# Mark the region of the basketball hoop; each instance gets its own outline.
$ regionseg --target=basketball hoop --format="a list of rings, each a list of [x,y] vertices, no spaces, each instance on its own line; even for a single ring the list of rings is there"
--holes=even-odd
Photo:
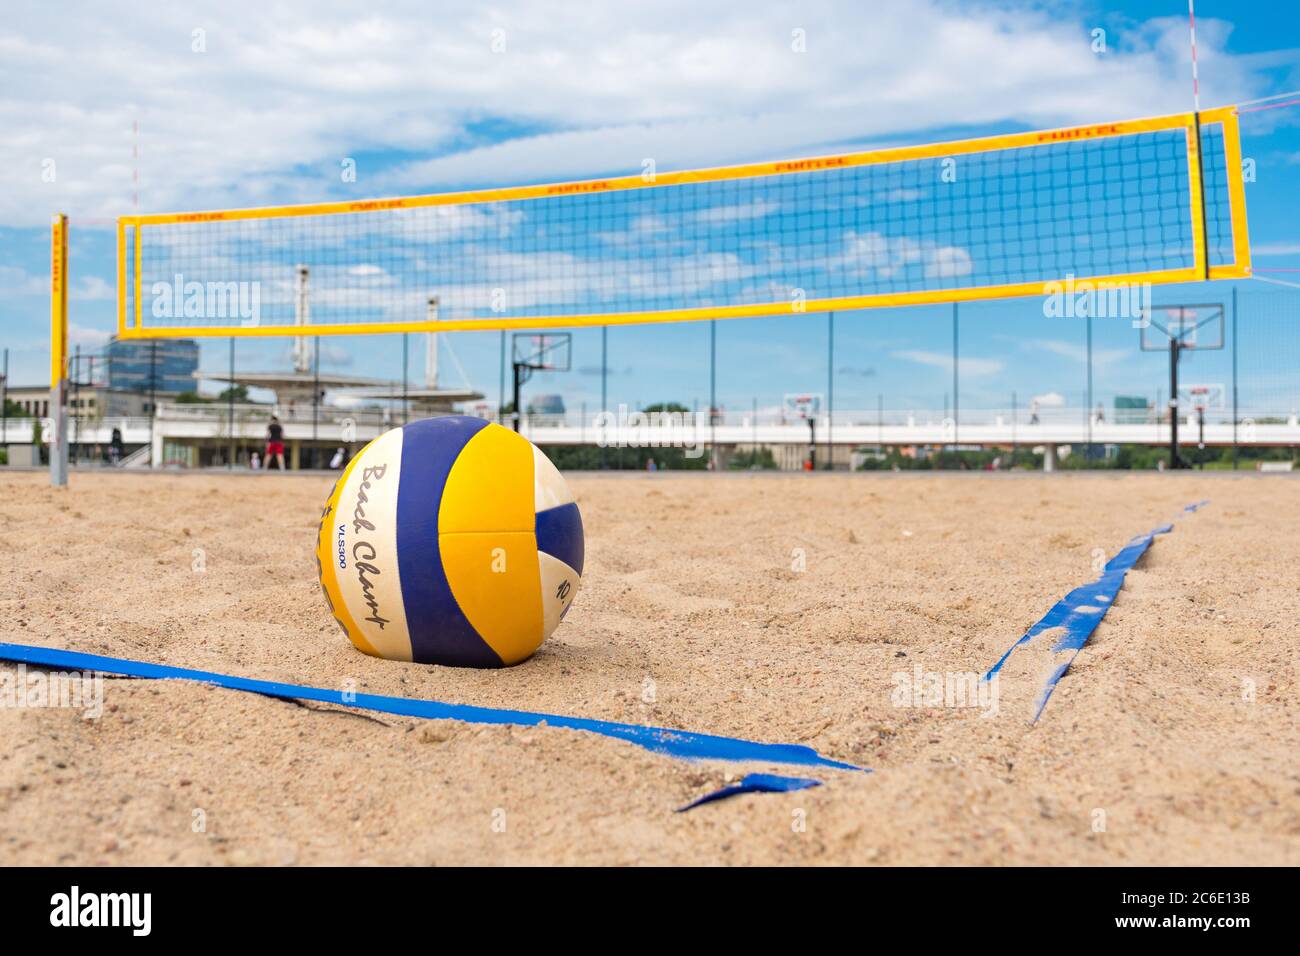
[[[820,410],[822,397],[819,393],[787,393],[783,399],[783,417],[807,420],[815,419]]]
[[[808,457],[805,461],[805,470],[816,471],[816,420],[821,406],[822,396],[817,393],[787,393],[783,399],[783,418],[788,417],[805,420],[809,423],[810,435]]]
[[[1224,348],[1224,306],[1220,303],[1208,304],[1182,304],[1157,307],[1147,312],[1147,322],[1140,327],[1140,348],[1144,351],[1167,351],[1169,358],[1170,447],[1169,468],[1174,469],[1186,466],[1179,453],[1178,426],[1178,407],[1184,396],[1190,399],[1201,423],[1201,447],[1203,447],[1204,413],[1212,397],[1212,386],[1179,387],[1178,378],[1179,362],[1182,352],[1190,350],[1218,350]],[[1161,314],[1160,320],[1154,316],[1157,312]]]
[[[1185,403],[1194,411],[1201,413],[1212,409],[1217,410],[1223,410],[1226,405],[1227,388],[1222,383],[1207,383],[1179,386],[1179,405]]]
[[[512,417],[514,431],[520,431],[522,416],[521,402],[522,386],[531,378],[534,371],[569,371],[571,366],[571,333],[516,333],[512,340],[513,396],[514,407]]]

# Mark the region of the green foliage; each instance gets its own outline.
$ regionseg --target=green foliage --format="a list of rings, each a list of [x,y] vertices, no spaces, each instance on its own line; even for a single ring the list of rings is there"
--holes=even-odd
[[[232,397],[236,403],[247,403],[249,399],[248,387],[242,384],[239,384],[224,390],[217,396],[217,401],[224,402],[229,402]]]
[[[770,449],[766,447],[761,447],[751,451],[738,451],[728,463],[729,470],[774,470],[779,467]]]
[[[994,459],[1000,459],[998,470],[1019,469],[1040,469],[1042,464],[1042,455],[1035,455],[1028,447],[1021,447],[1013,454],[1010,450],[993,448],[954,451],[949,449],[941,449],[934,452],[928,457],[912,457],[901,454],[899,448],[891,446],[885,449],[884,458],[867,457],[858,470],[890,471],[935,470],[991,470]]]
[[[1166,448],[1157,446],[1133,445],[1120,445],[1109,466],[1119,470],[1151,470],[1157,468],[1160,461],[1168,462],[1168,452]]]

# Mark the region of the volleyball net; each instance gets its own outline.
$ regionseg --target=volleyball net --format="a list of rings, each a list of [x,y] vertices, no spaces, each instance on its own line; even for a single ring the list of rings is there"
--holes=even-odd
[[[1245,277],[1250,269],[1237,113],[1226,108],[1201,113],[744,166],[369,201],[122,217],[118,224],[119,333],[125,337],[278,335],[589,326],[769,315],[1036,295],[1055,282],[1162,283]]]

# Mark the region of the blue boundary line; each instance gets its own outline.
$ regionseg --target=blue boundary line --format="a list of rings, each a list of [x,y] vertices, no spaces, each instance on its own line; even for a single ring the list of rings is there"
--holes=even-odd
[[[1016,649],[1026,644],[1043,632],[1062,627],[1066,632],[1053,648],[1053,653],[1074,652],[1049,674],[1036,700],[1031,724],[1039,719],[1057,685],[1111,607],[1122,586],[1128,572],[1146,552],[1157,536],[1171,532],[1174,525],[1169,523],[1135,537],[1106,564],[1100,577],[1090,584],[1074,589],[1049,610],[1046,615],[1010,647],[981,679],[986,682],[998,673]],[[1208,504],[1208,499],[1184,506],[1183,514],[1193,513]]]
[[[66,670],[91,671],[137,678],[186,680],[283,699],[309,700],[351,708],[426,719],[453,719],[472,723],[559,727],[587,732],[631,743],[653,752],[690,760],[710,759],[860,770],[866,769],[823,756],[810,747],[794,744],[770,743],[671,729],[567,716],[445,703],[431,700],[363,694],[346,694],[342,691],[253,679],[171,666],[44,647],[0,642],[0,660]]]
[[[821,781],[809,778],[789,777],[769,774],[753,773],[745,776],[739,783],[722,788],[700,797],[688,804],[679,808],[676,812],[685,812],[705,804],[748,793],[793,792],[823,785]]]

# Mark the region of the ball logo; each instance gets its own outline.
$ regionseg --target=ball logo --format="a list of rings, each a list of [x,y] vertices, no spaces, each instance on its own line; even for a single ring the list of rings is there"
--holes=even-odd
[[[363,620],[376,624],[381,630],[390,622],[379,614],[379,603],[375,593],[375,584],[373,579],[383,572],[374,562],[378,553],[376,547],[368,541],[358,540],[351,549],[355,569],[363,598],[371,614]],[[363,530],[374,532],[376,527],[365,515],[365,506],[369,499],[367,492],[371,490],[373,482],[381,480],[387,470],[387,464],[364,468],[353,516],[353,529],[359,536]]]

